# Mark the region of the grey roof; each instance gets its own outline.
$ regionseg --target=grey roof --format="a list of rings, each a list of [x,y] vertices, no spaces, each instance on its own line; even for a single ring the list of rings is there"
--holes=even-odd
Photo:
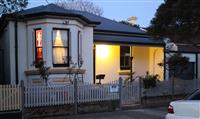
[[[117,22],[113,20],[108,19],[103,17],[91,14],[91,13],[74,10],[70,10],[62,8],[54,4],[49,4],[45,6],[44,5],[32,8],[19,12],[21,15],[28,16],[35,16],[39,14],[49,14],[62,15],[66,15],[82,17],[85,20],[92,23],[101,23],[95,27],[95,30],[106,31],[119,32],[128,33],[145,34],[145,32],[144,31],[134,27]]]
[[[190,44],[186,45],[177,45],[178,47],[178,51],[181,52],[186,52],[186,53],[188,52],[191,53],[189,52],[194,53],[199,53],[200,51],[200,47],[198,46],[194,46]]]
[[[119,44],[117,43],[122,44],[134,44],[138,45],[136,44],[141,45],[155,45],[164,46],[164,43],[159,40],[156,40],[149,37],[140,37],[126,36],[112,35],[98,34],[94,34],[94,40],[96,43],[101,42],[110,43],[114,44],[113,43]]]
[[[97,16],[86,12],[82,12],[82,15],[88,18],[89,19],[96,20],[94,21],[99,21],[102,23],[96,26],[98,27],[95,27],[95,30],[112,31],[117,32],[121,32],[134,33],[145,34],[145,32],[144,31],[132,26],[126,25],[113,20],[108,19],[103,17]]]
[[[90,13],[81,11],[74,10],[70,10],[62,8],[54,4],[50,4],[45,6],[44,5],[32,8],[22,11],[18,12],[18,13],[26,18],[33,17],[35,17],[45,15],[67,16],[72,17],[77,17],[85,21],[90,24],[96,24],[96,27],[93,29],[97,32],[94,32],[94,40],[96,43],[99,42],[121,43],[128,44],[140,44],[144,45],[144,44],[158,45],[162,45],[162,47],[164,43],[158,40],[154,40],[146,35],[146,32],[135,27],[128,25],[123,24],[100,16],[94,15]],[[115,33],[115,35],[111,34],[110,33],[110,32]],[[119,35],[119,34],[123,34],[124,35]],[[122,36],[125,35],[127,36]]]

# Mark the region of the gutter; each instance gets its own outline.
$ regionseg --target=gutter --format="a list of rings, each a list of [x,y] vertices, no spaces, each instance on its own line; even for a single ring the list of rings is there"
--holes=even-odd
[[[15,35],[15,71],[16,69],[15,76],[16,78],[15,83],[18,84],[19,83],[18,74],[18,30],[17,32],[18,28],[18,23],[16,19],[15,21],[14,27],[15,33],[14,31]]]

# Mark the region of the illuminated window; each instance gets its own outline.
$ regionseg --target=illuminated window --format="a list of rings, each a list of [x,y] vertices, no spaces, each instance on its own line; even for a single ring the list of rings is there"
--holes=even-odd
[[[43,55],[42,40],[42,30],[40,29],[36,29],[35,32],[35,58],[36,62],[41,61],[39,60],[43,60]]]
[[[129,70],[130,68],[130,47],[128,46],[120,46],[120,69],[123,70]]]
[[[69,43],[69,31],[64,29],[53,29],[53,65],[56,66],[69,66],[69,45],[68,47]]]

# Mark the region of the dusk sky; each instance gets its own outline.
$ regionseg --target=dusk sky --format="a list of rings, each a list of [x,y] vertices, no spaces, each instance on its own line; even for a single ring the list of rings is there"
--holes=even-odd
[[[158,8],[161,3],[163,3],[164,0],[92,0],[95,4],[102,8],[104,12],[103,11],[103,16],[110,19],[119,21],[121,20],[125,20],[129,17],[131,16],[135,16],[138,18],[137,23],[138,24],[142,27],[147,27],[149,24],[151,19],[153,18],[157,8]],[[47,3],[45,0],[29,0],[29,3],[28,8],[34,7],[36,6],[48,4]],[[57,0],[48,0],[49,3],[53,3]]]

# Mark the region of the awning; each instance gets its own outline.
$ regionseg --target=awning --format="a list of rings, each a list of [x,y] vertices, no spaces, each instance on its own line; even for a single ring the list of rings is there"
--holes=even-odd
[[[146,37],[138,37],[126,36],[112,35],[108,35],[94,34],[94,42],[97,43],[103,43],[118,44],[124,44],[139,45],[150,45],[163,46],[164,48],[164,42],[163,42],[160,40],[156,40],[152,38]]]

